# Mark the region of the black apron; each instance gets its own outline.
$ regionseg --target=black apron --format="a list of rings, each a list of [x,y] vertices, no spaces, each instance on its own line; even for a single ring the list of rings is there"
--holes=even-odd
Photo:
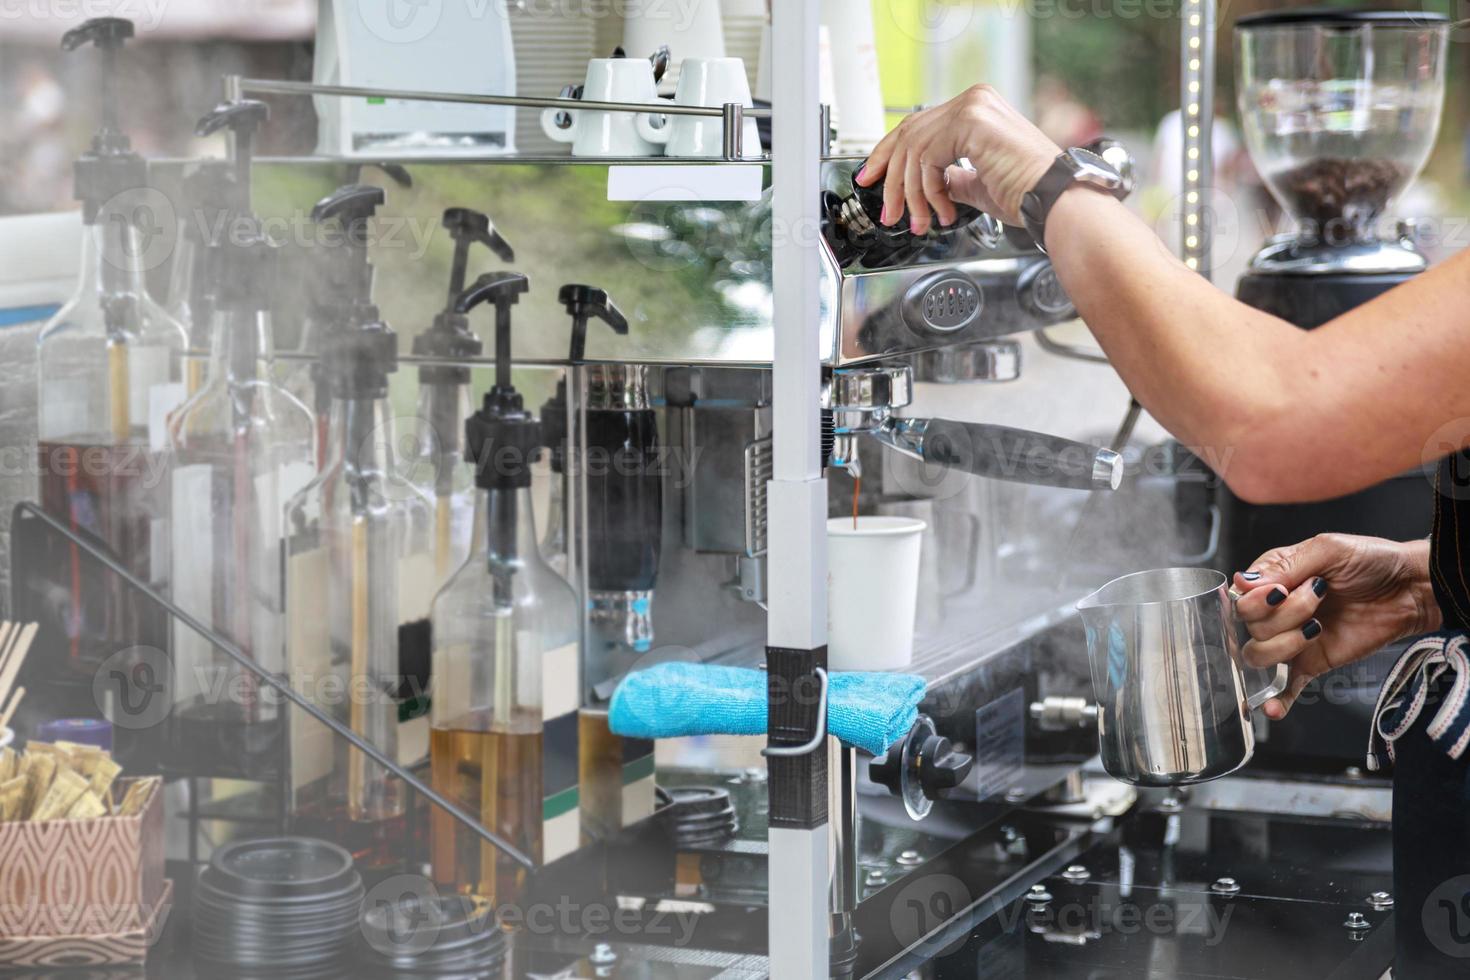
[[[1408,730],[1394,742],[1393,783],[1393,832],[1396,957],[1395,980],[1425,980],[1470,974],[1470,751],[1455,759],[1445,748],[1444,739],[1431,740],[1431,724],[1446,705],[1456,714],[1465,697],[1455,691],[1456,673],[1447,670],[1425,685],[1425,704]],[[1431,542],[1431,578],[1448,634],[1470,633],[1470,454],[1459,452],[1442,460],[1435,477],[1436,504]]]

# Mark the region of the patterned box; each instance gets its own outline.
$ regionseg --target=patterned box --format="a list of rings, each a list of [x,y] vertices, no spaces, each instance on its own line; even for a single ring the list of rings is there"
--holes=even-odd
[[[133,935],[154,926],[165,896],[162,785],[158,778],[149,778],[152,785],[142,811],[134,816],[75,820],[0,823],[0,962],[4,962],[5,940],[32,940],[45,937],[113,937]],[[113,793],[121,800],[132,780],[120,780]]]

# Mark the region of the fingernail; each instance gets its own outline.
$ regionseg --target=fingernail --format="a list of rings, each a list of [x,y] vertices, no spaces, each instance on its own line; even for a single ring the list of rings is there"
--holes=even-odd
[[[1307,640],[1312,640],[1322,632],[1322,626],[1318,620],[1312,619],[1302,627],[1302,633]]]
[[[1275,586],[1271,591],[1266,598],[1267,605],[1273,607],[1280,605],[1288,596],[1287,590],[1279,586]]]
[[[910,232],[916,235],[920,234],[920,223],[918,217],[913,217],[910,222]]]
[[[1261,573],[1255,572],[1243,572],[1240,577],[1247,581],[1255,581],[1261,579]]]
[[[885,203],[880,214],[880,223],[887,225],[889,222],[889,213],[887,205]]]
[[[1318,598],[1324,597],[1328,591],[1328,584],[1324,578],[1319,577],[1314,580],[1312,588]]]
[[[857,180],[861,181],[864,177],[866,173],[866,164],[858,170],[856,177]]]

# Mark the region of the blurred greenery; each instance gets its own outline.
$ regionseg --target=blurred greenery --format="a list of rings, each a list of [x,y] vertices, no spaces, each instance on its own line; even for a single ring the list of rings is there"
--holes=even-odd
[[[1086,17],[1054,16],[1033,18],[1033,62],[1037,77],[1055,77],[1100,116],[1105,129],[1151,131],[1165,114],[1179,106],[1179,18],[1140,15],[1140,0],[1088,0]],[[1452,36],[1448,54],[1446,104],[1436,149],[1425,172],[1445,194],[1449,208],[1470,206],[1470,188],[1467,184],[1466,134],[1470,119],[1470,103],[1454,97],[1470,76],[1470,37],[1463,29]],[[1453,20],[1462,16],[1459,0],[1392,1],[1369,3],[1335,0],[1225,0],[1218,6],[1216,111],[1221,119],[1235,119],[1233,25],[1238,17],[1262,11],[1301,7],[1424,10],[1445,14]]]

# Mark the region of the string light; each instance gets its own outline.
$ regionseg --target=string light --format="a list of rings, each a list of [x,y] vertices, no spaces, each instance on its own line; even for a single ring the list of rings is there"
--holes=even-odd
[[[1204,191],[1212,179],[1210,140],[1213,117],[1214,25],[1216,17],[1216,0],[1187,0],[1181,16],[1181,50],[1187,53],[1181,60],[1182,113],[1185,120],[1181,162],[1185,175],[1181,220],[1182,256],[1188,268],[1208,274],[1211,230],[1205,205]]]

